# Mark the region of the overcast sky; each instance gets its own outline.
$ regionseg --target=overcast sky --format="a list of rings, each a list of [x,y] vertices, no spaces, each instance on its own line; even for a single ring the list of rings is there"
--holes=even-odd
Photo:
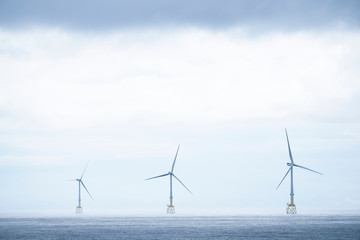
[[[78,178],[89,160],[89,165],[83,180],[95,201],[83,194],[83,205],[85,214],[165,214],[169,198],[169,179],[165,178],[148,181],[143,179],[169,172],[178,144],[182,144],[174,172],[195,195],[191,195],[179,184],[174,182],[174,204],[178,214],[255,214],[268,213],[283,214],[289,199],[289,179],[285,180],[279,190],[274,190],[286,172],[289,159],[284,128],[287,127],[295,163],[326,174],[322,176],[302,169],[295,169],[295,200],[299,213],[311,213],[360,210],[359,162],[360,122],[360,31],[360,1],[213,1],[75,1],[1,1],[0,8],[0,215],[40,214],[74,214],[77,201],[77,183],[64,180]]]

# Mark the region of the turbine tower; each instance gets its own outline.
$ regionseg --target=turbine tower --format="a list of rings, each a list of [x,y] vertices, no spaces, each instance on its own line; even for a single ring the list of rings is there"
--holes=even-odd
[[[167,205],[167,213],[169,214],[173,214],[175,213],[175,209],[173,203],[173,195],[172,184],[173,180],[172,179],[173,177],[177,180],[192,194],[192,192],[183,184],[179,178],[175,176],[174,172],[174,168],[178,153],[180,145],[179,145],[177,149],[177,150],[172,166],[171,171],[165,174],[153,177],[144,180],[148,180],[156,178],[164,177],[169,175],[170,177],[170,203],[171,204]]]
[[[289,166],[289,170],[288,170],[278,186],[277,187],[276,189],[278,189],[281,184],[286,177],[289,173],[290,172],[291,181],[290,188],[290,203],[287,204],[286,214],[295,214],[297,213],[296,208],[296,206],[294,202],[294,195],[293,176],[293,167],[298,167],[306,170],[311,171],[318,174],[323,175],[322,173],[318,172],[302,166],[298,165],[294,163],[292,155],[290,146],[287,131],[285,127],[285,129],[286,135],[288,148],[290,160],[291,160],[291,163],[287,163],[287,166]]]
[[[92,196],[91,195],[84,184],[82,180],[83,177],[86,169],[87,169],[88,164],[87,164],[80,178],[71,180],[69,181],[77,181],[78,183],[78,206],[76,206],[76,213],[78,214],[82,214],[83,212],[81,204],[81,185],[82,185],[89,195],[92,200],[93,200]]]

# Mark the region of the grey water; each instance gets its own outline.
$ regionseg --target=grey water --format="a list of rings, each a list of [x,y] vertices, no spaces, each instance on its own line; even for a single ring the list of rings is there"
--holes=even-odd
[[[87,217],[83,216],[79,217],[57,218],[0,218],[0,239],[28,239],[84,239],[88,240],[93,239],[328,239],[360,239],[360,216],[329,215],[325,216],[302,215],[290,216],[222,216],[188,217],[171,216],[161,217]]]

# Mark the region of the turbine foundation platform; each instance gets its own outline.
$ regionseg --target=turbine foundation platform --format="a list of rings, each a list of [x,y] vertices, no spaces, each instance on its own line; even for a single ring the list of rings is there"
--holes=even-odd
[[[296,205],[294,204],[288,204],[287,208],[286,209],[286,213],[289,214],[297,214]]]
[[[79,208],[79,205],[76,209],[76,214],[82,214],[83,212],[81,205]]]
[[[173,205],[166,205],[168,206],[167,209],[167,213],[170,214],[175,214],[175,209]]]

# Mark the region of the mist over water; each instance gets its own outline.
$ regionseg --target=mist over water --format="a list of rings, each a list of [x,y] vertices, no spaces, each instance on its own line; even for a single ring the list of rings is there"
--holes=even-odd
[[[342,215],[324,215],[320,216],[300,215],[289,216],[288,214],[281,216],[250,216],[184,217],[175,216],[159,217],[88,217],[82,216],[70,218],[0,218],[0,239],[121,239],[291,239],[360,239],[360,216]]]

